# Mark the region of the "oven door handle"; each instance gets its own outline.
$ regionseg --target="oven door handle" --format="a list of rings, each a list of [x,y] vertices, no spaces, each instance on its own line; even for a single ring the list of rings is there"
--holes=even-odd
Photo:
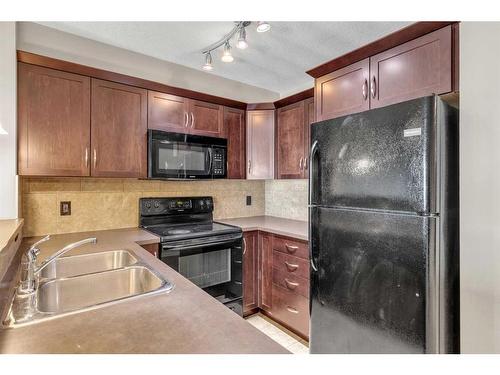
[[[179,245],[171,245],[173,246],[167,245],[162,245],[162,250],[169,251],[169,250],[186,249],[186,250],[217,245],[228,244],[234,241],[232,240],[220,240],[222,241],[207,242],[194,245],[187,245],[183,244]]]

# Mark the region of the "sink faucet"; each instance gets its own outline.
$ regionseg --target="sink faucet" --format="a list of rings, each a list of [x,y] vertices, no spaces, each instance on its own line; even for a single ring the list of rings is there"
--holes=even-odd
[[[36,289],[36,276],[46,267],[58,258],[67,252],[77,247],[90,243],[97,244],[97,238],[88,238],[67,245],[49,257],[38,267],[36,267],[36,260],[40,250],[38,247],[41,243],[48,241],[50,239],[50,235],[47,236],[38,241],[29,248],[25,255],[25,259],[22,264],[23,268],[19,290],[19,294],[28,294],[33,293]]]

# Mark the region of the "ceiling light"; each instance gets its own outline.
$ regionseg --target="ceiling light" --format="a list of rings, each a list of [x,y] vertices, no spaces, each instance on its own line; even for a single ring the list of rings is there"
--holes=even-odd
[[[241,28],[239,32],[239,36],[237,42],[236,47],[240,49],[246,49],[248,46],[248,44],[246,40],[246,31],[244,27],[242,28]]]
[[[227,41],[224,46],[223,54],[221,60],[224,62],[233,62],[234,60],[234,58],[231,53],[231,47],[229,43],[229,41]]]
[[[271,27],[270,24],[265,21],[258,21],[257,28],[257,32],[265,32],[269,31]]]
[[[212,60],[211,53],[209,52],[207,53],[206,54],[205,63],[202,67],[203,70],[209,71],[213,70]]]

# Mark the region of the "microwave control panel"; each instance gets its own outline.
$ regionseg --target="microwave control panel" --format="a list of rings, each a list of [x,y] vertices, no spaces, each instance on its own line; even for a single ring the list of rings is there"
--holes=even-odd
[[[226,170],[225,172],[226,166],[225,149],[219,148],[214,148],[213,150],[212,171],[213,176],[223,176],[226,174]]]

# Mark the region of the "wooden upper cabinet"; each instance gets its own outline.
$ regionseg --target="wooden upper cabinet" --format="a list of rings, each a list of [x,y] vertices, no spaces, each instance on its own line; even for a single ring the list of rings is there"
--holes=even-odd
[[[246,134],[245,123],[245,111],[237,109],[225,107],[224,110],[224,126],[227,139],[228,155],[227,159],[228,163],[228,167],[227,177],[234,179],[245,179],[246,173],[246,164],[245,160],[246,153],[245,132]]]
[[[148,128],[172,132],[183,133],[188,133],[216,137],[224,137],[224,128],[223,117],[224,113],[223,106],[173,95],[152,91],[148,91]]]
[[[370,59],[365,59],[316,79],[315,86],[316,116],[316,121],[320,121],[337,117],[352,113],[360,112],[369,109],[369,77]]]
[[[27,64],[18,63],[18,175],[72,176],[89,176],[90,138],[90,78],[60,71]]]
[[[259,273],[258,264],[258,231],[244,232],[243,272],[243,313],[246,314],[259,307],[258,299],[259,281],[258,273]]]
[[[223,106],[196,100],[190,100],[189,120],[188,125],[190,129],[190,133],[200,135],[216,137],[224,137],[223,116]]]
[[[92,160],[92,176],[120,177],[147,177],[147,91],[136,87],[96,79],[92,79],[92,103],[91,126]]]
[[[247,154],[247,179],[274,179],[274,118],[275,114],[274,110],[258,110],[256,111],[247,111],[247,146],[246,150]]]
[[[148,128],[172,132],[179,132],[183,133],[187,132],[189,105],[189,99],[181,97],[153,91],[148,91]]]
[[[370,67],[371,109],[428,95],[446,93],[452,91],[452,26],[448,26],[376,55],[370,58]]]
[[[277,150],[276,155],[277,173],[277,177],[281,179],[286,178],[305,178],[305,166],[306,146],[308,134],[307,130],[305,112],[305,101],[301,101],[278,109],[277,114],[276,139],[276,146]]]

